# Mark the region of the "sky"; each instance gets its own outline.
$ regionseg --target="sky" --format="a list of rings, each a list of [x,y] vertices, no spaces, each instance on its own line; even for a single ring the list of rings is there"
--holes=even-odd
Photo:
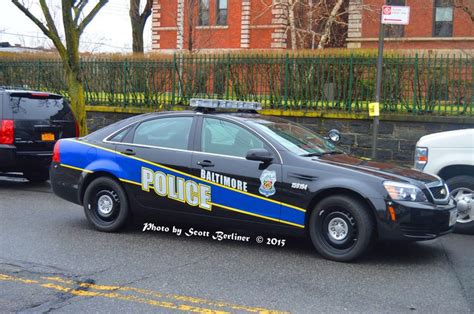
[[[109,0],[108,4],[102,9],[91,23],[87,27],[84,33],[81,37],[81,51],[102,52],[131,52],[132,42],[130,19],[128,14],[129,6],[129,0]],[[17,7],[12,4],[10,0],[0,0],[0,42],[8,42],[11,44],[21,44],[22,46],[33,47],[41,46],[48,47],[52,47],[51,41],[45,37],[38,27],[25,16]],[[145,51],[151,50],[151,16],[146,23],[144,35]],[[46,0],[50,7],[57,15],[60,20],[60,15],[61,0]],[[35,13],[35,15],[43,17],[38,6],[38,0],[23,0]],[[97,0],[91,0],[88,6],[89,10],[97,1]],[[144,5],[145,0],[142,0],[142,5]]]

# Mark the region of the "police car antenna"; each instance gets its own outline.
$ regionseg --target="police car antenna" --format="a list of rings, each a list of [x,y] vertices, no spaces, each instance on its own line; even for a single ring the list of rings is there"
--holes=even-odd
[[[248,113],[257,113],[257,110],[261,110],[263,108],[259,102],[252,102],[231,100],[209,99],[198,99],[194,98],[190,100],[190,106],[195,108],[196,111],[207,113],[205,112],[214,112],[218,109],[235,109],[239,112]]]

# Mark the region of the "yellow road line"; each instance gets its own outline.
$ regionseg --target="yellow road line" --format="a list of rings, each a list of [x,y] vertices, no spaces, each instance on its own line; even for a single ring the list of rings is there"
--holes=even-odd
[[[173,294],[164,294],[159,292],[133,287],[121,286],[99,285],[88,283],[81,283],[71,280],[62,278],[58,276],[41,277],[42,281],[18,277],[0,273],[0,281],[7,281],[35,285],[42,288],[55,290],[63,293],[67,293],[78,296],[89,297],[100,297],[145,304],[161,308],[177,310],[188,312],[203,313],[209,314],[210,313],[231,313],[228,311],[244,311],[252,313],[280,314],[285,312],[276,311],[260,307],[251,307],[223,302],[208,300],[200,298]],[[134,292],[152,297],[173,300],[172,302],[168,301],[151,299],[135,295],[119,293],[124,292]],[[196,304],[212,307],[223,308],[223,310],[217,310],[204,307],[196,306]],[[95,291],[80,289],[71,286],[79,285],[80,288],[87,288]]]
[[[289,204],[278,201],[261,196],[253,194],[243,191],[239,190],[214,182],[184,172],[156,163],[137,157],[128,155],[106,148],[93,144],[81,141],[70,139],[63,139],[65,140],[74,142],[110,152],[116,154],[139,161],[158,167],[177,173],[181,174],[188,177],[203,181],[213,185],[246,195],[266,201],[292,208],[306,213],[306,209],[302,208]]]

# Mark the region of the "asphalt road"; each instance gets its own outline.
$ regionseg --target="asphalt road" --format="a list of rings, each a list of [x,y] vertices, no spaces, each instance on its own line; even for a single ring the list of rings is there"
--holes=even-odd
[[[227,233],[235,232],[251,238],[250,243],[228,240],[218,241],[208,237],[187,237],[183,232],[178,236],[172,232],[173,226],[189,228],[172,222],[165,223],[170,232],[154,231],[142,232],[144,222],[153,222],[157,228],[161,226],[159,220],[148,218],[137,221],[120,234],[108,234],[95,231],[89,227],[80,207],[59,199],[51,193],[48,184],[34,185],[23,180],[0,177],[0,312],[119,312],[206,312],[215,311],[245,313],[277,311],[299,313],[332,312],[394,312],[465,313],[474,312],[474,237],[453,234],[428,242],[413,244],[379,245],[366,257],[354,264],[343,264],[325,260],[314,252],[309,242],[305,239],[274,236],[286,240],[285,247],[279,247],[256,243],[256,235],[239,230],[221,230]],[[216,232],[208,227],[196,225],[195,229]]]

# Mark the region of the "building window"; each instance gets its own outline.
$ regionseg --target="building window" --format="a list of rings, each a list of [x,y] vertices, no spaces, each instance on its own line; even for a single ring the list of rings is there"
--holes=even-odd
[[[433,33],[433,37],[452,37],[453,33],[453,0],[435,0],[434,24]]]
[[[384,25],[384,36],[393,38],[404,37],[404,33],[405,27],[404,25]],[[404,6],[406,5],[405,0],[387,0],[386,3],[387,5],[400,6]]]
[[[209,0],[199,0],[199,14],[198,25],[201,26],[205,26],[209,25]]]
[[[216,0],[216,25],[227,25],[227,17],[228,13],[227,12],[228,1],[226,0]]]

